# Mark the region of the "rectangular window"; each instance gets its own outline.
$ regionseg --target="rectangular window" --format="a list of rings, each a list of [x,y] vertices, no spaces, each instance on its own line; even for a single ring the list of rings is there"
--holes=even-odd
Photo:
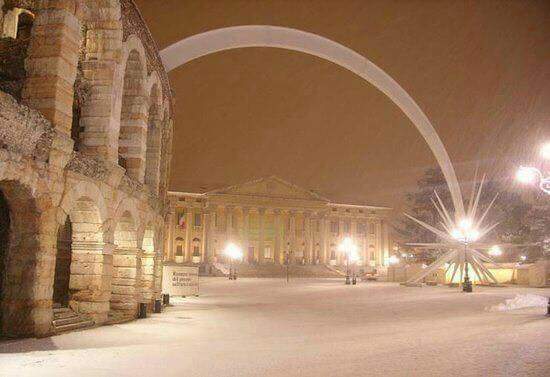
[[[181,245],[177,245],[176,252],[176,256],[183,256],[183,246]]]
[[[199,213],[198,213],[194,215],[194,224],[196,227],[200,227],[202,224],[202,215]]]
[[[332,233],[338,234],[339,232],[339,226],[338,221],[331,221],[330,226],[331,230],[331,234]]]
[[[267,246],[269,247],[265,247],[264,252],[264,258],[269,259],[273,258],[273,256],[272,252],[271,247]]]
[[[375,234],[375,224],[373,223],[369,223],[369,233],[373,235]]]
[[[363,223],[358,223],[357,226],[357,233],[361,235],[364,235],[365,233],[365,224]]]
[[[178,227],[182,229],[185,229],[186,223],[185,214],[185,210],[181,210],[177,212],[176,221],[177,228]]]
[[[350,221],[345,221],[344,224],[344,233],[349,234],[351,231],[351,226]]]
[[[200,247],[198,246],[194,246],[193,249],[193,255],[200,255]]]

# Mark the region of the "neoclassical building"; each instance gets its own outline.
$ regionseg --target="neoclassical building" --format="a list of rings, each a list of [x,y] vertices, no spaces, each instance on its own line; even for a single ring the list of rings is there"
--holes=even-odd
[[[166,200],[172,133],[172,103],[170,87],[155,44],[134,3],[130,0],[0,0],[0,336],[25,336],[44,335],[86,326],[93,326],[136,318],[139,303],[150,305],[160,296]]]
[[[338,246],[345,237],[351,237],[359,249],[362,264],[375,268],[386,266],[390,247],[387,218],[390,208],[372,206],[334,203],[311,191],[300,188],[277,177],[268,177],[233,186],[201,193],[169,192],[170,206],[167,231],[165,260],[173,262],[190,263],[199,261],[203,264],[224,261],[224,249],[229,242],[239,245],[243,252],[243,262],[257,264],[284,263],[287,253],[294,263],[321,264],[344,264],[345,258]]]

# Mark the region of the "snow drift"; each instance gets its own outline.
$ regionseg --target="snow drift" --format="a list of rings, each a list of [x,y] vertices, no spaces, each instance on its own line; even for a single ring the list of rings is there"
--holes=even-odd
[[[548,304],[548,297],[532,294],[517,294],[514,298],[505,300],[505,302],[485,309],[492,312],[501,312],[514,310],[523,308],[534,307],[546,307]]]

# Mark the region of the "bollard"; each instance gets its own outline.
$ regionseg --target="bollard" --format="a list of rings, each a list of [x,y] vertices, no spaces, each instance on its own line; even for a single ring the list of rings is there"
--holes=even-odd
[[[161,307],[162,309],[161,301],[160,299],[156,299],[154,303],[154,313],[161,313]]]
[[[138,306],[138,317],[139,319],[143,319],[147,317],[147,304],[145,303],[139,303]]]
[[[168,306],[170,303],[170,295],[168,294],[163,294],[163,305]]]
[[[548,299],[547,310],[547,314],[546,314],[549,318],[550,316],[550,296]]]

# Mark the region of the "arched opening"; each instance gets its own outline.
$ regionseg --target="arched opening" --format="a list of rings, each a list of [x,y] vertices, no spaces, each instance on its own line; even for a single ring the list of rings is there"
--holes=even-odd
[[[71,137],[74,142],[73,150],[78,152],[81,148],[81,133],[84,131],[80,121],[81,120],[82,108],[86,102],[90,99],[91,93],[91,88],[88,82],[85,80],[82,65],[85,58],[86,42],[86,26],[81,26],[81,42],[79,50],[79,55],[75,80],[73,87],[73,99],[72,114]]]
[[[153,193],[158,193],[160,178],[160,153],[161,133],[162,125],[160,116],[159,101],[159,94],[160,96],[158,85],[155,83],[151,89],[149,110],[148,113],[146,151],[145,175],[144,180],[146,184]]]
[[[59,227],[57,238],[57,245],[55,265],[53,296],[53,301],[54,307],[67,307],[69,303],[69,290],[70,276],[71,256],[72,234],[72,224],[68,216],[65,223]]]
[[[36,262],[37,254],[41,252],[38,234],[38,212],[29,189],[15,181],[1,181],[0,186],[0,336],[27,336],[48,331],[50,324],[49,320],[37,317],[35,309],[38,299],[36,295],[36,287],[41,283],[47,285],[46,281],[37,282],[41,277],[36,275]]]
[[[130,320],[136,317],[137,311],[137,303],[141,298],[139,284],[141,265],[140,257],[137,242],[137,227],[134,219],[129,211],[124,211],[118,220],[115,228],[114,237],[115,249],[113,255],[113,271],[111,285],[110,312],[110,318],[112,322],[118,322]]]
[[[144,68],[139,54],[136,50],[132,50],[129,54],[126,64],[123,87],[120,128],[118,144],[118,161],[120,166],[126,169],[128,176],[143,183],[145,168],[145,148],[147,128],[147,121],[145,112],[144,79]]]
[[[25,61],[31,38],[31,33],[34,20],[34,14],[22,8],[13,8],[5,13],[2,34],[2,38],[0,38],[0,90],[10,94],[16,98],[21,100],[21,93],[26,78]]]

